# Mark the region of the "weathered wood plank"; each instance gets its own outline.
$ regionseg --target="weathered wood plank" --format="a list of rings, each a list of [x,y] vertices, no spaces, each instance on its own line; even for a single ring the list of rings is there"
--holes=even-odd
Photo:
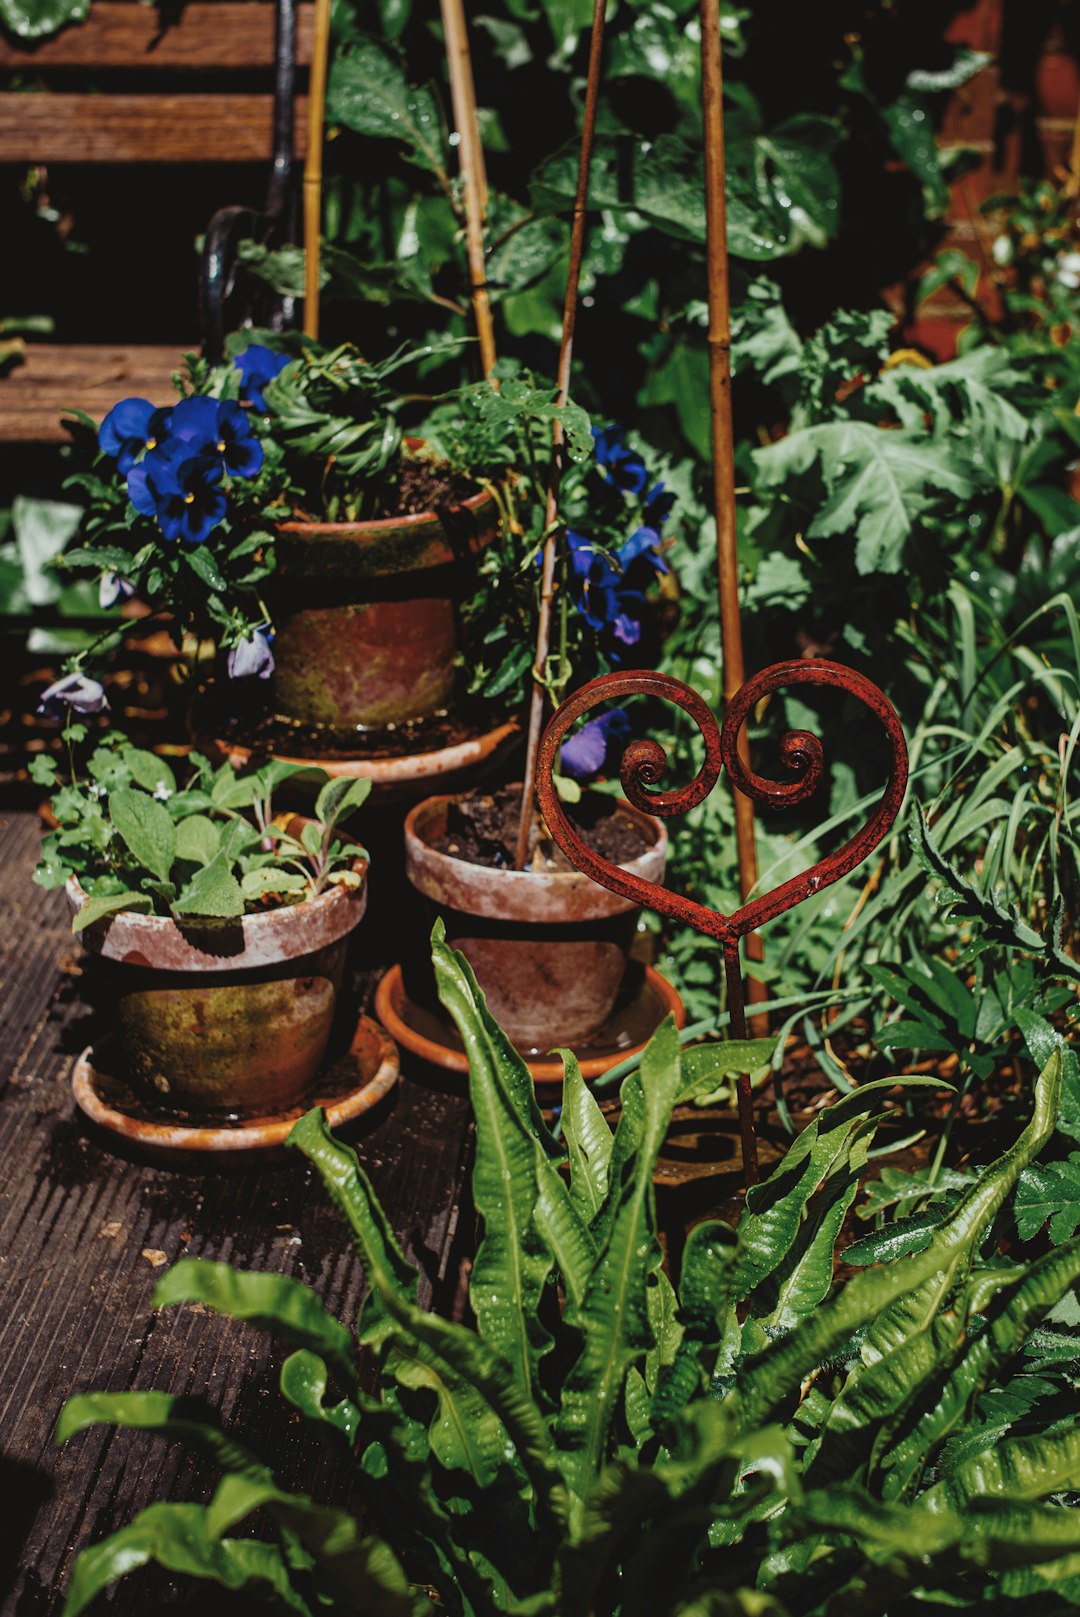
[[[148,1434],[90,1431],[58,1451],[51,1437],[63,1398],[78,1390],[158,1387],[207,1400],[233,1430],[271,1462],[283,1480],[327,1498],[342,1496],[348,1469],[340,1450],[310,1439],[275,1390],[281,1354],[258,1331],[187,1308],[154,1315],[150,1299],[159,1271],[142,1253],[197,1254],[296,1275],[312,1283],[339,1318],[355,1319],[363,1279],[340,1222],[302,1161],[195,1163],[175,1169],[128,1158],[85,1124],[74,1107],[69,1084],[72,1055],[99,1032],[80,1002],[78,959],[62,893],[45,893],[29,884],[40,830],[34,815],[0,815],[0,896],[8,923],[0,936],[0,986],[8,1022],[0,1050],[0,1315],[0,1408],[5,1531],[0,1542],[0,1617],[47,1617],[60,1609],[73,1556],[157,1497],[205,1499],[213,1485],[213,1472]],[[400,1240],[430,1278],[446,1268],[453,1238],[466,1158],[468,1102],[406,1080],[388,1111],[371,1120],[356,1143]],[[215,1593],[160,1573],[139,1573],[107,1602],[113,1617],[139,1617],[152,1610],[216,1612]]]
[[[25,360],[0,379],[0,443],[58,443],[71,441],[61,423],[62,417],[78,409],[98,420],[118,399],[131,394],[148,397],[154,404],[168,404],[175,398],[170,376],[180,365],[183,351],[198,351],[197,340],[186,346],[156,345],[136,346],[29,344]]]
[[[145,94],[15,93],[0,93],[0,163],[142,163],[267,162],[272,156],[272,97],[258,94]],[[306,99],[297,98],[296,147],[300,155],[306,146]]]
[[[204,70],[271,68],[274,61],[274,7],[269,0],[194,0],[163,25],[160,9],[130,0],[96,0],[86,21],[38,44],[28,44],[0,35],[0,70],[33,71],[108,69]],[[305,2],[297,8],[297,62],[306,66],[310,59],[313,5]]]

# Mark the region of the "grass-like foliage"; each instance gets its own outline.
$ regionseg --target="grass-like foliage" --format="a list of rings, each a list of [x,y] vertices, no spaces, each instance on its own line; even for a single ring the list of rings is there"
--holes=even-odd
[[[1019,1177],[1055,1130],[1062,1057],[1053,1051],[1037,1082],[1032,1118],[1012,1147],[977,1177],[939,1222],[834,1287],[834,1248],[895,1081],[866,1085],[821,1114],[748,1200],[737,1231],[713,1221],[690,1232],[676,1289],[663,1270],[651,1176],[681,1079],[676,1030],[665,1022],[625,1087],[614,1133],[566,1055],[563,1147],[544,1126],[526,1068],[488,1012],[467,964],[437,934],[433,951],[441,992],[468,1049],[478,1143],[472,1184],[480,1232],[469,1292],[475,1328],[441,1319],[417,1305],[418,1275],[403,1255],[354,1152],[331,1135],[318,1109],[297,1123],[290,1141],[314,1162],[349,1231],[369,1284],[355,1337],[298,1281],[202,1261],[182,1261],[158,1285],[157,1304],[197,1303],[264,1326],[292,1350],[281,1371],[282,1392],[310,1423],[353,1455],[367,1504],[364,1520],[279,1488],[268,1465],[165,1393],[133,1392],[74,1397],[60,1416],[59,1440],[100,1422],[147,1429],[193,1444],[224,1471],[210,1504],[157,1503],[79,1558],[69,1588],[66,1617],[76,1617],[108,1583],[150,1560],[268,1598],[287,1610],[417,1617],[441,1608],[465,1617],[729,1617],[831,1617],[979,1606],[1015,1598],[1027,1612],[1044,1593],[1071,1604],[1080,1590],[1080,1511],[1067,1502],[1080,1483],[1080,1433],[1031,1396],[1016,1431],[1001,1419],[1001,1390],[1034,1341],[1045,1347],[1080,1274],[1080,1239],[1039,1255],[1000,1255],[997,1240]],[[357,1375],[357,1343],[378,1362],[380,1391],[373,1397]],[[235,1536],[234,1529],[257,1509],[273,1530],[264,1540]]]

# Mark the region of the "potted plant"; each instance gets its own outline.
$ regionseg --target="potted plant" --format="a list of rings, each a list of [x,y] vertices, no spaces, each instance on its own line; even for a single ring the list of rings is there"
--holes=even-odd
[[[376,738],[446,710],[454,692],[459,610],[475,588],[475,562],[496,534],[500,507],[484,468],[451,464],[406,432],[390,379],[401,368],[434,352],[431,346],[368,363],[349,344],[327,349],[300,334],[240,333],[229,339],[229,361],[216,367],[189,355],[175,406],[158,408],[137,397],[119,401],[95,430],[99,454],[92,469],[73,478],[89,501],[82,543],[71,564],[100,568],[110,590],[132,593],[216,642],[229,680],[269,680],[270,707],[286,727],[293,749],[311,756],[374,731]]]
[[[442,915],[451,943],[467,957],[501,1024],[520,1049],[532,1053],[566,1042],[580,1052],[608,1026],[621,991],[640,910],[574,870],[553,844],[530,800],[524,861],[517,856],[523,810],[521,785],[490,794],[430,798],[413,807],[405,821],[406,871],[412,886]],[[555,699],[576,672],[614,668],[654,634],[649,588],[668,574],[662,528],[674,502],[618,427],[592,431],[593,461],[570,466],[562,482],[568,527],[560,555],[555,609],[559,651],[549,662]],[[616,708],[585,725],[563,748],[559,786],[583,835],[608,858],[657,883],[663,876],[668,837],[662,823],[608,794],[585,789],[607,769],[630,730],[624,713]],[[401,992],[416,1004],[433,1004],[433,987],[424,961],[406,962]],[[395,977],[380,994],[380,1006],[397,1038],[407,1041]],[[654,973],[649,980],[656,1001],[646,1037],[664,1011],[678,1005]],[[625,1045],[626,1029],[618,1029],[610,1040],[613,1060]]]
[[[471,1184],[480,1223],[467,1323],[450,1322],[417,1305],[418,1271],[402,1252],[361,1164],[314,1109],[295,1126],[290,1142],[314,1164],[362,1262],[368,1289],[355,1336],[296,1278],[183,1259],[157,1285],[158,1307],[196,1304],[270,1330],[287,1350],[279,1381],[284,1398],[349,1468],[348,1498],[339,1504],[289,1489],[237,1430],[194,1416],[189,1402],[158,1390],[94,1392],[70,1398],[58,1419],[59,1442],[106,1424],[154,1432],[212,1459],[222,1475],[209,1502],[156,1501],[77,1559],[64,1610],[76,1617],[112,1582],[149,1563],[214,1581],[281,1609],[434,1617],[434,1612],[667,1617],[803,1617],[983,1607],[1063,1611],[1074,1574],[1076,1437],[1070,1407],[1080,1240],[1031,1244],[1046,1208],[1018,1240],[1022,1176],[1052,1139],[1061,1095],[1062,1054],[1051,1052],[1036,1085],[1030,1120],[999,1158],[915,1217],[898,1217],[847,1249],[848,1277],[833,1280],[837,1254],[877,1127],[894,1099],[942,1089],[939,1079],[910,1077],[863,1084],[818,1114],[741,1211],[737,1228],[711,1218],[689,1233],[677,1275],[669,1275],[658,1231],[652,1172],[675,1105],[715,1079],[689,1067],[670,1022],[656,1032],[640,1068],[625,1080],[614,1134],[568,1056],[561,1139],[545,1128],[525,1067],[487,1011],[466,963],[435,939],[440,991],[467,1047],[478,1140]],[[268,1531],[252,1539],[247,1519],[258,1509]],[[994,1233],[1011,1233],[1007,1261]]]
[[[73,911],[73,925],[93,959],[97,994],[107,1006],[125,1080],[152,1107],[203,1114],[252,1114],[288,1107],[302,1097],[323,1062],[331,1032],[349,936],[365,913],[367,857],[340,827],[371,789],[367,781],[326,781],[318,795],[313,820],[274,814],[273,793],[296,768],[275,760],[244,775],[192,753],[190,777],[180,786],[169,764],[115,732],[101,734],[80,768],[76,751],[87,738],[87,727],[73,716],[104,707],[103,689],[81,676],[69,676],[46,694],[46,703],[68,709],[64,737],[71,761],[69,778],[58,783],[55,759],[39,756],[31,770],[37,783],[55,786],[50,805],[55,826],[46,837],[34,879],[47,888],[65,886]]]

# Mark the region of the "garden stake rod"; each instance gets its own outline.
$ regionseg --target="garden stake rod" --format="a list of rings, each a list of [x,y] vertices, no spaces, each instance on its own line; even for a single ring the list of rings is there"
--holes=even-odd
[[[310,338],[317,339],[319,332],[320,262],[323,139],[330,27],[331,0],[315,0],[314,29],[309,83],[308,144],[303,183],[304,203],[305,282],[304,331]]]
[[[488,378],[496,362],[494,327],[486,279],[484,228],[488,194],[465,12],[463,0],[440,0],[449,75],[454,122],[459,139],[459,165],[463,182],[465,217],[465,238],[473,309],[483,373]]]
[[[729,702],[743,684],[745,678],[739,596],[732,397],[730,301],[726,219],[726,166],[723,114],[723,77],[719,0],[700,0],[702,90],[708,304],[708,342],[714,505],[717,539],[717,572],[724,700]],[[747,899],[758,881],[753,806],[749,797],[735,797],[737,854],[742,898]],[[764,955],[759,937],[749,936],[746,945],[747,958],[759,961]],[[751,1001],[764,999],[764,985],[751,977],[748,990]],[[755,1021],[755,1033],[764,1036],[769,1029],[761,1017]],[[740,740],[744,765],[749,762],[745,734]]]
[[[552,434],[552,455],[546,502],[540,604],[530,706],[521,811],[515,854],[515,869],[524,869],[527,858],[539,746],[546,694],[544,682],[549,651],[557,539],[558,499],[564,449],[564,435],[561,421],[554,422]],[[583,258],[591,162],[599,95],[606,0],[594,0],[587,80],[557,378],[557,402],[561,408],[568,400],[581,265]]]
[[[908,776],[908,754],[898,715],[879,688],[857,671],[824,659],[800,659],[774,664],[751,678],[727,700],[722,728],[708,705],[691,687],[668,675],[648,670],[609,674],[584,685],[561,705],[545,731],[539,750],[537,792],[547,828],[572,865],[606,888],[717,940],[723,952],[732,1037],[746,1038],[746,1023],[739,953],[740,939],[855,870],[885,838],[901,808]],[[786,733],[780,743],[780,760],[793,779],[772,781],[751,771],[739,739],[755,704],[777,689],[799,684],[834,687],[863,703],[880,721],[891,750],[890,774],[882,797],[867,823],[840,848],[772,891],[756,896],[731,915],[724,915],[609,862],[586,845],[567,816],[554,785],[560,745],[573,722],[600,703],[642,694],[668,701],[690,716],[702,736],[706,757],[690,784],[672,791],[649,790],[663,780],[668,760],[662,745],[651,739],[634,740],[624,749],[619,777],[628,802],[646,813],[666,817],[684,814],[709,796],[724,769],[738,797],[780,807],[797,805],[811,796],[821,782],[825,754],[819,737],[800,729]],[[738,1075],[737,1094],[745,1181],[748,1187],[758,1180],[753,1098],[748,1074]]]

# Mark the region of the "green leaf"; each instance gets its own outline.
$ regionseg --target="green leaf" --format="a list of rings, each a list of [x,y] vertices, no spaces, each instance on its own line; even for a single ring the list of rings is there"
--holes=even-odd
[[[152,793],[159,788],[164,788],[171,795],[176,789],[176,781],[173,771],[167,763],[153,753],[130,745],[126,745],[120,749],[120,755],[132,778],[137,785]]]
[[[145,793],[129,787],[118,787],[109,794],[108,805],[109,816],[125,845],[138,864],[162,881],[167,881],[176,856],[176,826],[164,805]]]
[[[1053,1131],[1061,1087],[1061,1056],[1056,1052],[1037,1080],[1033,1118],[1014,1145],[980,1176],[934,1233],[928,1248],[882,1268],[859,1272],[791,1332],[744,1362],[739,1371],[747,1421],[764,1421],[796,1391],[803,1377],[825,1360],[860,1327],[884,1313],[890,1305],[913,1294],[933,1277],[953,1275],[969,1264],[992,1219],[1014,1187],[1022,1169],[1030,1163]],[[938,1296],[941,1282],[934,1278],[933,1295]]]
[[[714,1220],[696,1226],[690,1233],[683,1253],[678,1300],[683,1333],[673,1362],[660,1371],[650,1413],[654,1425],[659,1428],[688,1405],[694,1397],[708,1389],[726,1321],[738,1239],[728,1226]]]
[[[232,871],[228,851],[221,847],[216,855],[186,883],[172,906],[174,914],[181,916],[220,918],[234,918],[244,915],[245,901],[241,885]]]
[[[1080,1153],[1073,1152],[1067,1160],[1033,1165],[1024,1170],[1018,1182],[1014,1205],[1017,1227],[1022,1240],[1030,1240],[1049,1219],[1051,1241],[1057,1246],[1068,1240],[1080,1225]]]
[[[444,1465],[469,1471],[480,1487],[492,1481],[516,1455],[535,1490],[538,1501],[559,1520],[565,1513],[562,1485],[539,1410],[510,1373],[505,1360],[469,1330],[420,1310],[415,1301],[417,1275],[402,1255],[354,1152],[331,1135],[320,1107],[295,1124],[287,1143],[302,1150],[319,1170],[328,1193],[343,1216],[365,1268],[372,1294],[365,1306],[361,1343],[390,1348],[392,1373],[407,1384],[429,1386],[439,1402],[431,1430],[432,1447]]]
[[[217,855],[221,844],[221,826],[206,815],[195,814],[176,823],[176,858],[206,866]]]
[[[680,1046],[671,1017],[664,1021],[645,1049],[639,1071],[628,1075],[621,1089],[622,1111],[612,1151],[607,1215],[597,1258],[579,1305],[567,1307],[567,1324],[582,1334],[582,1346],[564,1381],[556,1432],[569,1484],[579,1498],[586,1496],[607,1459],[607,1437],[630,1367],[642,1358],[654,1341],[646,1299],[650,1278],[659,1271],[662,1256],[655,1232],[655,1201],[652,1175],[680,1082]]]
[[[269,1586],[288,1610],[315,1617],[314,1611],[294,1588],[282,1551],[276,1546],[250,1539],[225,1539],[209,1531],[207,1507],[194,1504],[157,1502],[140,1512],[127,1526],[82,1551],[75,1563],[63,1610],[63,1617],[77,1617],[111,1584],[141,1566],[155,1562],[171,1572],[212,1580],[231,1590],[252,1590],[261,1583]]]
[[[363,805],[372,790],[372,781],[368,778],[352,778],[345,776],[328,780],[319,792],[315,808],[315,817],[321,824],[332,827],[340,820]]]
[[[334,55],[327,88],[327,118],[363,135],[394,140],[405,145],[409,158],[439,175],[445,168],[441,122],[434,97],[429,90],[411,87],[396,60],[371,42],[347,43],[341,46]]]
[[[241,890],[245,899],[256,901],[270,894],[303,893],[311,887],[308,879],[300,872],[267,865],[246,872],[241,879]]]
[[[212,591],[216,594],[224,596],[229,593],[229,583],[222,573],[209,549],[205,545],[190,549],[184,549],[181,553],[184,561],[190,570]]]
[[[571,1051],[560,1051],[564,1070],[562,1106],[563,1129],[567,1145],[570,1171],[569,1188],[571,1197],[585,1223],[591,1225],[604,1203],[609,1190],[608,1173],[612,1150],[612,1132],[595,1098],[583,1079],[577,1059]],[[574,1295],[580,1296],[584,1275],[576,1280]]]
[[[72,923],[72,931],[78,934],[103,917],[125,910],[151,914],[154,902],[148,894],[124,891],[116,894],[95,894],[88,897],[74,916]]]
[[[290,1277],[271,1273],[239,1271],[224,1263],[200,1259],[184,1259],[174,1265],[155,1287],[154,1306],[158,1309],[188,1303],[198,1303],[230,1317],[254,1323],[290,1347],[310,1349],[329,1362],[347,1389],[355,1388],[354,1340],[349,1330],[331,1315],[311,1288]]]

